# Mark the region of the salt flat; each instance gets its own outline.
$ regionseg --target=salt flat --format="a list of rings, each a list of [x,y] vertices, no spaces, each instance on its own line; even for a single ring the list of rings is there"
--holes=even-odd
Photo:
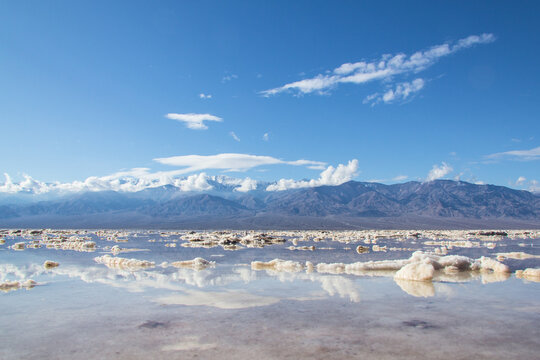
[[[294,358],[338,359],[353,357],[421,359],[464,358],[494,359],[535,358],[540,349],[538,321],[540,317],[540,280],[535,269],[540,268],[540,232],[536,230],[499,230],[460,230],[292,231],[231,231],[5,230],[0,232],[0,275],[2,307],[0,357],[4,359],[171,358],[258,358],[271,359]]]

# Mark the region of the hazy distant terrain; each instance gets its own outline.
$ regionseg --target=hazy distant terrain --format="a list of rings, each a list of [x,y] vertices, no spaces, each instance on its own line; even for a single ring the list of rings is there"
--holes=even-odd
[[[132,228],[153,227],[176,228],[251,228],[255,229],[276,228],[296,228],[300,229],[321,228],[337,229],[346,228],[473,228],[513,227],[522,228],[540,227],[540,196],[526,191],[491,185],[477,185],[461,181],[438,180],[430,182],[411,182],[389,185],[351,181],[338,186],[329,186],[274,192],[256,190],[245,193],[236,192],[225,187],[202,193],[185,193],[172,186],[166,186],[133,193],[106,191],[58,196],[36,202],[31,195],[4,197],[0,204],[0,226],[59,227],[113,227]]]

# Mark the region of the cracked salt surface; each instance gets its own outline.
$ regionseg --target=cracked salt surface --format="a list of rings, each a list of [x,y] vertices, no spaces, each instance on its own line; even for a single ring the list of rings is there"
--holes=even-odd
[[[224,358],[247,359],[257,358],[338,359],[359,357],[386,359],[478,358],[484,359],[535,358],[540,350],[538,322],[540,318],[540,234],[537,230],[451,231],[210,231],[206,232],[172,231],[0,230],[0,236],[7,245],[0,247],[0,294],[3,306],[0,359],[37,358],[79,359],[98,358]],[[116,255],[120,252],[130,252],[130,258]],[[32,342],[21,342],[20,338],[31,338]]]

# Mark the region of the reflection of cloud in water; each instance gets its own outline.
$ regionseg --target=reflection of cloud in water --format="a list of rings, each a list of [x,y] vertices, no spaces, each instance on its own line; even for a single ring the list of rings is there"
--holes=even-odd
[[[202,295],[205,291],[190,290],[190,287],[202,288],[215,287],[219,290],[209,294],[224,294],[220,301],[231,300],[235,293],[230,292],[235,283],[249,284],[262,282],[269,277],[283,283],[305,282],[319,284],[321,289],[329,296],[338,296],[358,303],[361,298],[358,283],[346,276],[301,272],[279,272],[268,270],[261,273],[244,266],[234,267],[231,272],[222,273],[215,269],[208,269],[197,271],[190,269],[158,269],[133,271],[95,266],[82,266],[68,265],[46,270],[41,265],[33,264],[19,267],[12,264],[0,264],[0,281],[22,281],[39,276],[66,276],[79,279],[88,283],[97,283],[124,289],[131,292],[143,292],[149,289],[156,289],[183,292],[175,298],[182,303],[195,305],[197,301],[204,300],[198,305],[213,304]],[[304,286],[297,287],[291,292],[288,284],[286,289],[272,282],[264,284],[264,293],[272,295],[261,300],[258,295],[253,295],[254,304],[265,304],[268,298],[272,299],[272,304],[276,298],[302,301],[321,299],[321,293]],[[479,279],[484,283],[500,282],[509,278],[510,274],[478,271],[466,271],[450,273],[439,270],[433,276],[433,282],[457,283],[474,281]],[[434,296],[439,287],[430,282],[414,282],[396,279],[396,284],[405,292],[413,296],[427,297]],[[395,271],[378,270],[357,270],[354,275],[394,277]],[[251,296],[248,290],[242,290],[243,295]],[[246,288],[258,288],[257,284]],[[221,302],[216,305],[207,305],[220,307]],[[189,296],[194,300],[187,300]]]
[[[344,277],[338,276],[320,276],[315,278],[315,280],[320,281],[323,289],[331,296],[338,295],[342,298],[348,297],[352,302],[360,302],[360,295],[356,288],[356,284],[351,280]]]
[[[245,291],[234,290],[222,291],[218,292],[212,291],[207,291],[187,290],[182,294],[175,294],[158,298],[154,301],[164,305],[206,306],[215,307],[222,309],[238,309],[270,305],[279,302],[280,298],[275,297],[255,295]]]

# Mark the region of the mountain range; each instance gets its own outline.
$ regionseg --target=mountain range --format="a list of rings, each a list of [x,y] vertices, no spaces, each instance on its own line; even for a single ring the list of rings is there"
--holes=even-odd
[[[134,193],[108,191],[79,193],[37,201],[21,200],[14,195],[0,199],[0,227],[100,227],[141,228],[145,227],[210,229],[215,228],[255,229],[274,228],[330,228],[334,229],[357,228],[396,228],[523,227],[540,228],[540,195],[521,190],[516,190],[501,186],[473,184],[461,181],[437,180],[429,182],[411,182],[389,185],[351,181],[337,186],[324,186],[275,192],[256,190],[243,193],[231,190],[225,186],[198,193],[183,192],[171,185],[142,190]]]

